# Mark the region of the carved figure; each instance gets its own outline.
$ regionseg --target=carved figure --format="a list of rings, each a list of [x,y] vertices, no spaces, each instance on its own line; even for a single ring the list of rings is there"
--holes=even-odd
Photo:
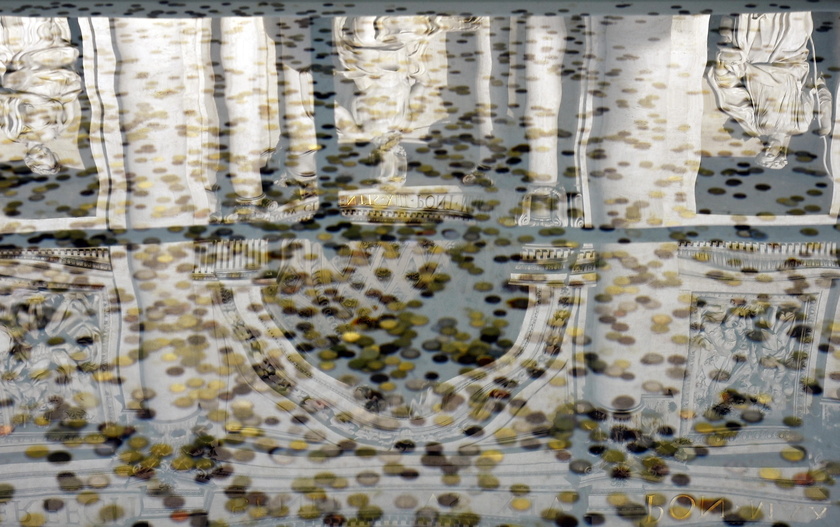
[[[705,364],[718,366],[715,380],[720,381],[721,385],[743,394],[756,397],[756,402],[769,406],[771,402],[781,407],[794,388],[791,384],[791,361],[797,360],[796,352],[811,336],[806,327],[796,323],[802,316],[801,309],[792,305],[775,305],[760,299],[753,301],[743,301],[725,310],[719,305],[704,306],[701,318],[702,322],[696,342],[706,351]],[[771,396],[773,401],[762,399],[762,393]],[[702,394],[701,398],[712,400],[708,394]]]
[[[426,52],[432,37],[441,31],[464,30],[475,27],[476,21],[470,18],[417,16],[395,17],[390,16],[368,17],[336,17],[334,24],[334,34],[338,56],[342,67],[337,76],[354,81],[356,93],[347,106],[336,106],[337,127],[345,140],[370,141],[374,143],[373,160],[379,167],[379,180],[382,185],[394,187],[403,186],[407,167],[405,150],[400,144],[403,137],[415,130],[431,125],[437,118],[428,116],[429,102],[437,89],[430,73],[430,65],[437,59]]]
[[[765,149],[755,158],[758,164],[766,168],[780,169],[787,165],[787,153],[791,137],[808,132],[816,112],[819,122],[819,134],[824,136],[831,132],[831,95],[822,76],[810,70],[808,59],[813,22],[809,13],[765,13],[761,14],[743,14],[734,19],[725,17],[720,29],[721,42],[715,63],[708,76],[720,109],[737,121],[748,134],[762,139]]]
[[[81,77],[71,69],[78,56],[78,50],[70,46],[68,36],[56,18],[22,20],[15,17],[1,17],[0,22],[0,94],[0,131],[10,140],[26,144],[27,150],[24,160],[27,166],[36,174],[49,175],[57,173],[60,169],[58,158],[45,144],[56,138],[64,131],[75,116],[74,106],[81,89]]]
[[[83,293],[68,293],[61,295],[35,294],[15,303],[7,313],[0,327],[0,355],[4,368],[2,379],[3,391],[12,398],[18,411],[35,413],[40,412],[49,417],[64,417],[56,414],[58,408],[69,409],[76,395],[89,391],[92,387],[83,377],[95,369],[100,357],[101,337],[96,322],[98,315],[93,298]]]

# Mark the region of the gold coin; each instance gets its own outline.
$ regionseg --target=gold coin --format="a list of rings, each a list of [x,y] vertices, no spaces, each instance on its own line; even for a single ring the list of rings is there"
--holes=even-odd
[[[92,433],[85,436],[84,439],[85,443],[95,445],[104,443],[106,439],[105,436],[99,433]]]
[[[48,447],[41,445],[34,445],[29,447],[25,451],[25,455],[32,459],[37,459],[46,457],[49,453]]]
[[[87,481],[88,486],[95,488],[103,488],[107,487],[110,483],[110,479],[107,475],[103,474],[97,474],[89,477]]]
[[[461,477],[457,474],[444,474],[441,479],[443,484],[449,486],[458,486],[461,482]]]
[[[149,450],[153,456],[162,458],[167,457],[173,453],[173,449],[171,445],[158,443],[151,446]]]
[[[39,513],[25,513],[20,519],[20,525],[23,527],[41,527],[46,523],[46,519],[44,515]]]
[[[258,519],[266,517],[268,514],[268,508],[260,506],[255,507],[251,507],[248,511],[248,515],[253,519]]]
[[[572,490],[566,490],[557,495],[557,499],[562,503],[576,503],[580,498],[580,494]]]
[[[305,450],[308,448],[308,444],[306,441],[300,440],[294,440],[290,442],[289,446],[292,450],[301,451]]]
[[[99,519],[105,522],[114,522],[118,520],[124,516],[125,512],[122,507],[116,504],[111,505],[107,505],[99,509]]]
[[[409,494],[403,494],[398,496],[394,499],[394,503],[397,508],[402,509],[407,509],[409,510],[414,509],[418,506],[418,502],[417,498]]]
[[[782,458],[788,461],[793,462],[797,462],[802,460],[805,456],[805,452],[802,448],[794,446],[787,446],[781,450],[780,454]]]
[[[628,497],[622,493],[612,493],[607,496],[607,502],[611,505],[615,507],[619,507],[624,505],[628,503],[629,501]]]
[[[114,474],[120,477],[129,477],[134,474],[134,470],[132,465],[120,465],[114,468]]]
[[[345,342],[352,343],[358,341],[361,337],[362,336],[358,333],[354,332],[347,332],[343,334],[342,333],[342,338]]]
[[[349,484],[349,480],[345,478],[341,477],[336,477],[330,485],[333,489],[343,489],[347,488]]]
[[[177,471],[183,471],[190,470],[194,467],[194,463],[192,459],[187,457],[182,456],[174,459],[171,464],[172,468]]]
[[[530,509],[531,505],[531,500],[527,498],[523,497],[518,497],[512,499],[510,503],[511,507],[515,510],[520,511],[524,511]]]
[[[478,485],[483,489],[497,489],[500,485],[500,481],[494,476],[490,474],[480,474],[478,477]]]
[[[828,499],[830,495],[828,489],[824,487],[808,487],[804,489],[804,493],[805,497],[811,500],[816,501],[823,501]]]
[[[189,397],[179,397],[173,401],[173,405],[179,408],[188,408],[194,405],[193,399]]]
[[[781,478],[781,472],[779,469],[770,467],[763,467],[765,468],[760,468],[758,472],[759,476],[763,479],[770,480],[775,480]]]
[[[365,494],[361,494],[359,493],[348,496],[347,501],[348,505],[352,507],[358,508],[363,507],[369,504],[369,497]]]
[[[504,459],[504,455],[501,451],[497,450],[488,450],[480,453],[480,458],[489,460],[497,464]]]
[[[653,324],[658,325],[666,325],[671,323],[672,319],[669,315],[665,314],[657,314],[652,317]]]
[[[86,490],[79,493],[76,498],[77,502],[83,505],[90,505],[95,503],[99,501],[99,496],[97,492]]]
[[[241,497],[229,499],[225,504],[225,509],[232,513],[238,513],[245,512],[248,507],[248,502],[247,498]]]
[[[130,439],[127,443],[130,448],[137,450],[141,450],[145,448],[149,444],[149,440],[142,436],[135,436]]]
[[[694,425],[695,431],[699,433],[706,434],[712,433],[715,429],[715,427],[709,423],[705,422],[699,422]]]

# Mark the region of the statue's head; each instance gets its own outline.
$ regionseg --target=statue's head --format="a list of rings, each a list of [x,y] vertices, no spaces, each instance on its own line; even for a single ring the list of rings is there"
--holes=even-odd
[[[29,148],[24,157],[24,161],[27,166],[33,172],[40,175],[54,175],[58,173],[61,167],[57,156],[48,148],[41,144],[37,144]]]

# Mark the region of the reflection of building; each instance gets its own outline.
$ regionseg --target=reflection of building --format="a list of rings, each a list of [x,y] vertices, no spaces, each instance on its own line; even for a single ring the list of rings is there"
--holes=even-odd
[[[710,37],[710,19],[703,16],[622,19],[594,18],[587,21],[593,31],[589,42],[593,53],[585,66],[590,75],[581,126],[584,158],[578,159],[590,187],[585,199],[590,200],[593,225],[632,226],[713,225],[770,221],[776,224],[798,224],[798,215],[805,213],[815,222],[830,221],[838,212],[837,186],[831,180],[837,159],[836,144],[808,134],[798,136],[805,146],[796,149],[809,155],[790,156],[791,165],[778,173],[752,163],[764,148],[760,141],[732,133],[726,120],[733,116],[735,125],[751,134],[768,136],[753,125],[736,125],[750,120],[750,105],[741,83],[729,78],[724,89],[709,86],[707,62],[724,52],[736,70],[751,60],[755,63],[744,68],[764,72],[764,84],[753,74],[749,83],[767,99],[762,105],[779,104],[778,112],[763,108],[757,111],[766,126],[782,126],[781,121],[790,121],[791,134],[808,129],[818,111],[820,133],[827,133],[833,127],[831,94],[809,63],[802,63],[813,45],[801,34],[811,17],[803,12],[753,17],[743,15],[741,39],[722,52]],[[825,194],[817,209],[797,197]],[[761,49],[760,39],[779,45],[775,52]],[[787,82],[790,97],[770,94]],[[698,189],[712,180],[717,183],[698,196]],[[817,55],[821,56],[819,37],[814,37]],[[787,71],[784,75],[773,76],[774,67]],[[777,78],[780,85],[772,89],[770,78]],[[633,86],[628,88],[623,79],[633,79]],[[743,49],[755,44],[754,53]],[[750,34],[758,40],[748,45]],[[765,59],[774,65],[759,63]]]
[[[3,41],[0,45],[2,52],[3,74],[2,85],[5,90],[2,97],[3,119],[2,133],[11,141],[25,144],[27,151],[24,157],[25,164],[35,173],[43,175],[56,175],[60,169],[59,157],[45,145],[62,135],[74,119],[78,96],[81,90],[80,77],[72,68],[78,57],[78,51],[70,43],[69,27],[64,19],[40,18],[24,19],[13,17],[5,17],[1,20]]]
[[[809,288],[807,281],[821,276],[837,267],[834,244],[740,244],[720,245],[696,243],[681,248],[681,270],[691,294],[688,364],[691,375],[684,386],[684,407],[715,421],[735,407],[760,416],[761,423],[752,428],[765,445],[783,427],[782,420],[793,416],[802,420],[814,412],[813,392],[808,388],[812,383],[823,384],[816,376],[820,361],[818,348],[831,337],[820,324],[837,309],[836,300],[827,291]],[[721,290],[731,279],[739,282],[736,292]],[[791,275],[792,285],[779,280]]]
[[[810,13],[787,13],[783,14],[740,15],[737,19],[725,19],[720,30],[722,41],[715,66],[709,71],[710,84],[715,93],[719,107],[739,123],[748,134],[762,138],[764,149],[756,158],[756,163],[766,168],[779,169],[786,167],[791,136],[807,133],[817,113],[821,135],[826,135],[832,131],[832,97],[822,76],[810,69],[808,44],[812,37],[813,23]]]
[[[337,184],[340,211],[358,222],[416,223],[512,214],[512,221],[531,226],[573,226],[584,222],[588,201],[584,178],[562,163],[562,150],[580,139],[559,128],[561,109],[579,107],[577,80],[562,86],[560,72],[566,57],[563,18],[536,18],[509,36],[501,32],[504,19],[466,19],[447,17],[393,17],[349,19],[335,31],[344,36],[335,49],[311,37],[314,26],[304,19],[254,17],[199,21],[119,20],[106,36],[102,25],[82,18],[80,28],[85,68],[79,73],[91,104],[91,165],[84,168],[97,176],[96,189],[89,185],[79,193],[98,198],[62,221],[63,226],[159,227],[245,221],[293,222],[312,217],[320,208],[319,180]],[[365,109],[382,94],[394,95],[385,77],[407,90],[406,99],[387,112]],[[324,69],[313,68],[313,56],[336,52],[340,66],[335,76],[323,77]],[[12,210],[5,231],[46,227],[40,220],[18,220]],[[37,217],[46,219],[67,205],[47,200],[38,206]],[[319,102],[334,84],[336,110]],[[524,175],[528,184],[524,196],[513,195]],[[513,89],[516,81],[527,84],[527,96]],[[145,68],[154,62],[159,75],[149,76]],[[359,142],[378,143],[371,154]],[[507,90],[498,84],[507,77],[513,85]],[[468,82],[468,86],[449,87],[446,82]],[[337,90],[347,85],[361,95]],[[511,174],[508,164],[522,162]],[[339,123],[337,136],[327,133]],[[373,174],[379,183],[365,180]]]
[[[536,243],[522,246],[516,259],[493,266],[491,256],[462,252],[468,244],[448,242],[354,242],[332,247],[300,240],[247,240],[141,245],[134,249],[17,251],[0,254],[0,261],[17,262],[15,283],[22,284],[47,270],[57,283],[39,292],[46,300],[17,310],[16,325],[39,325],[30,306],[57,307],[39,329],[77,342],[59,347],[74,361],[84,360],[78,347],[92,339],[100,367],[90,373],[74,371],[76,383],[62,385],[65,400],[85,391],[86,380],[101,379],[87,392],[116,405],[89,411],[87,420],[130,421],[156,443],[184,447],[190,455],[175,455],[150,468],[144,456],[115,469],[134,471],[127,485],[161,490],[174,485],[188,504],[224,516],[227,499],[200,481],[215,481],[214,470],[249,470],[253,488],[273,495],[287,492],[298,473],[323,454],[325,471],[365,474],[401,464],[429,485],[418,491],[413,483],[391,485],[375,498],[391,500],[410,489],[425,499],[439,488],[438,466],[410,450],[439,444],[447,460],[441,471],[457,465],[463,486],[471,489],[491,464],[500,485],[531,484],[533,507],[526,510],[490,489],[470,495],[470,510],[480,506],[489,517],[534,518],[545,508],[568,508],[554,501],[559,489],[574,489],[582,497],[570,514],[602,513],[609,521],[629,511],[616,507],[618,492],[652,514],[687,516],[686,495],[695,500],[692,520],[702,519],[700,501],[727,498],[726,513],[762,499],[774,503],[776,519],[805,503],[823,513],[823,504],[802,498],[801,489],[766,488],[759,464],[738,464],[746,453],[776,459],[798,429],[788,424],[800,418],[808,436],[796,440],[810,455],[777,468],[786,479],[808,469],[816,475],[832,451],[822,438],[837,402],[836,359],[830,352],[837,297],[830,285],[836,266],[835,247],[823,244],[623,244],[577,248]],[[156,502],[131,494],[120,497],[127,514],[164,514]],[[16,429],[2,445],[43,435],[36,422]],[[82,313],[113,319],[113,327],[96,322],[97,333],[83,334]],[[121,300],[95,315],[89,314],[99,290]],[[48,289],[66,283],[82,269],[88,283],[72,292]],[[107,456],[80,473],[83,478],[115,470]],[[336,457],[351,439],[360,452],[372,445],[381,454]],[[118,450],[129,461],[144,452],[138,439]],[[133,287],[110,285],[111,276],[134,276]],[[19,285],[10,299],[31,300],[32,292]],[[304,509],[310,501],[292,494],[285,504]],[[331,494],[342,499],[360,489],[353,483]],[[722,486],[720,473],[730,474],[738,488]],[[118,373],[120,384],[101,382],[105,375]],[[384,504],[387,514],[416,514],[392,507]],[[69,361],[54,361],[53,376]],[[473,275],[465,262],[484,269]],[[377,384],[374,375],[394,376]]]
[[[114,288],[109,250],[56,250],[7,250],[0,252],[0,261],[15,265],[14,275],[2,278],[4,294],[0,312],[2,335],[3,392],[2,425],[16,428],[16,434],[30,439],[37,438],[45,426],[77,422],[77,426],[121,419],[124,408],[119,408],[122,395],[114,370],[119,346],[119,321],[113,316]],[[85,274],[86,282],[73,285],[73,274]]]
[[[70,24],[63,18],[36,18],[2,17],[2,42],[0,46],[4,93],[2,105],[4,139],[0,161],[8,166],[4,168],[4,180],[11,182],[21,179],[10,168],[19,163],[26,163],[36,176],[62,181],[75,192],[83,191],[84,196],[60,197],[42,190],[7,188],[5,196],[27,199],[27,203],[10,208],[5,205],[0,221],[0,230],[7,232],[47,229],[124,227],[125,181],[120,152],[122,145],[118,123],[112,118],[118,107],[114,87],[114,70],[116,63],[109,22],[105,19],[79,19]],[[80,187],[67,179],[86,177],[93,173],[87,185]],[[71,45],[71,24],[75,34]],[[77,60],[81,51],[83,60]],[[78,42],[82,49],[75,49]]]
[[[586,402],[582,410],[599,432],[590,437],[604,450],[580,483],[588,489],[589,510],[609,517],[626,516],[635,505],[640,519],[648,515],[691,525],[755,513],[750,507],[760,507],[763,519],[818,525],[830,508],[826,502],[809,500],[810,492],[772,484],[778,480],[795,478],[795,474],[822,470],[831,448],[824,438],[830,424],[823,416],[837,405],[830,373],[836,369],[830,325],[837,313],[835,248],[833,244],[695,243],[683,244],[643,244],[598,246],[601,259],[586,333],[593,338],[575,364]]]
[[[293,158],[314,149],[314,132],[304,114],[308,109],[306,78],[300,74],[306,64],[284,69],[281,76],[290,89],[280,91],[276,56],[288,49],[274,41],[280,28],[265,29],[272,21],[260,18],[225,19],[217,31],[209,21],[122,21],[116,31],[121,56],[129,58],[121,64],[118,78],[126,87],[120,102],[123,113],[122,120],[128,137],[151,142],[148,148],[129,149],[126,153],[126,167],[133,185],[128,210],[133,227],[205,224],[214,219],[222,221],[295,221],[311,216],[318,207],[311,168],[280,167],[286,174],[274,176],[291,185],[280,200],[265,195],[263,189],[272,182],[262,177],[267,162],[275,157],[287,160],[285,155],[272,156],[280,149],[286,149]],[[219,53],[224,71],[224,93],[218,100],[213,97],[213,57]],[[144,86],[138,86],[137,77],[143,78],[150,62],[168,73],[164,80],[157,78],[147,80]],[[219,202],[219,196],[233,190],[234,203]],[[136,38],[147,38],[158,43],[154,46],[139,46]],[[220,116],[226,119],[227,127],[220,133]],[[288,144],[279,144],[283,133],[290,137]],[[256,55],[256,60],[242,61],[245,55]],[[290,119],[295,121],[293,132],[288,130]],[[214,36],[220,37],[218,44],[210,44]]]
[[[557,375],[563,375],[563,364],[572,354],[585,323],[577,313],[586,302],[586,284],[593,280],[594,252],[537,247],[525,249],[523,262],[510,277],[507,303],[526,310],[517,336],[502,336],[490,319],[477,336],[462,342],[429,331],[430,317],[437,309],[433,293],[441,295],[472,295],[463,279],[449,279],[459,271],[450,263],[455,245],[381,244],[351,244],[338,256],[328,259],[320,246],[295,241],[282,245],[278,270],[265,265],[265,256],[241,243],[214,243],[201,253],[195,276],[205,279],[215,273],[221,288],[216,300],[220,315],[244,342],[230,344],[245,354],[244,373],[257,386],[265,383],[286,400],[307,409],[331,437],[349,436],[375,444],[387,444],[401,438],[454,441],[470,426],[493,427],[493,400],[505,400],[515,395],[532,397]],[[379,385],[366,383],[363,371],[383,371]],[[427,369],[441,374],[432,380],[421,375]],[[410,330],[419,343],[400,337]],[[310,336],[299,335],[303,327],[318,332]],[[468,399],[471,404],[452,405],[449,401]],[[246,305],[263,305],[259,311],[243,309]],[[483,318],[475,309],[470,316],[474,322]],[[521,287],[527,287],[527,297],[518,296]],[[242,281],[255,271],[260,278]],[[415,307],[403,313],[398,305]],[[238,260],[238,272],[228,264]],[[349,367],[342,365],[341,357],[346,355]],[[402,367],[409,376],[397,375]],[[500,385],[492,379],[507,379]],[[392,372],[388,364],[398,365]]]
[[[240,522],[332,524],[373,524],[462,525],[613,523],[710,524],[754,520],[759,505],[765,520],[818,525],[837,508],[827,500],[833,476],[840,381],[837,328],[836,248],[830,244],[661,243],[638,241],[576,246],[560,237],[580,220],[651,225],[691,221],[678,190],[696,157],[695,107],[685,108],[658,83],[689,89],[701,81],[705,17],[491,19],[438,44],[449,53],[512,48],[508,64],[469,54],[459,64],[483,91],[509,72],[533,94],[503,84],[507,102],[491,109],[489,93],[475,94],[483,121],[446,122],[457,129],[449,136],[429,139],[435,150],[448,150],[474,125],[494,139],[472,146],[510,172],[497,171],[487,186],[452,184],[459,192],[434,192],[423,184],[392,188],[353,176],[375,174],[351,145],[323,137],[328,88],[309,57],[324,52],[333,25],[283,19],[114,21],[122,60],[118,88],[140,87],[122,99],[126,165],[132,180],[130,225],[167,227],[187,241],[131,243],[106,249],[0,250],[0,351],[5,350],[4,395],[24,404],[0,405],[0,449],[15,456],[4,470],[16,493],[3,514],[33,525],[48,505],[44,495],[73,496],[51,520],[72,524],[130,523],[136,520]],[[183,229],[224,211],[223,222],[283,218],[269,204],[278,174],[302,197],[315,176],[325,217],[255,239],[241,236],[247,229]],[[568,41],[591,34],[585,61],[597,73],[576,97],[577,82],[562,83],[563,93],[540,93],[539,83],[560,89],[554,66],[582,61],[566,58]],[[476,223],[424,229],[359,226],[379,214],[394,223],[423,222],[450,214]],[[584,114],[573,139],[559,137],[569,101]],[[218,59],[225,96],[210,97],[208,60]],[[557,154],[589,162],[585,186]],[[407,151],[406,168],[443,154]],[[139,60],[159,63],[161,80],[144,76]],[[54,243],[101,243],[75,231]],[[238,140],[216,130],[226,111]],[[293,222],[314,211],[291,207],[284,218]],[[510,144],[507,125],[532,133]],[[139,229],[124,235],[130,243],[146,237]],[[50,463],[28,462],[45,452]],[[255,61],[237,66],[253,49]]]

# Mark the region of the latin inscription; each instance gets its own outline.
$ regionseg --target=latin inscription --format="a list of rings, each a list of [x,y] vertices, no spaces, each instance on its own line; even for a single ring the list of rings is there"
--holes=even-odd
[[[343,208],[360,206],[369,207],[395,208],[417,210],[439,210],[465,212],[470,212],[470,208],[467,204],[465,196],[458,194],[435,194],[431,193],[403,194],[367,193],[363,194],[339,195],[339,206]]]

